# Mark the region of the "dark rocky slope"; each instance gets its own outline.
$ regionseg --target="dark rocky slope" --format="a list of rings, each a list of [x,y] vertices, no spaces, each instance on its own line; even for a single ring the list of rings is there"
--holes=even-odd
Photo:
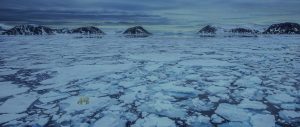
[[[20,26],[16,26],[8,30],[6,30],[1,34],[4,35],[50,35],[54,33],[53,30],[54,32],[54,30],[48,27],[43,26],[27,25],[18,25]]]
[[[260,32],[257,30],[243,28],[235,28],[228,31],[232,33],[243,34],[257,34]]]
[[[82,27],[71,30],[70,34],[71,33],[77,33],[87,35],[92,34],[101,35],[105,35],[105,33],[100,29],[96,27],[92,26],[87,26],[89,27]]]
[[[153,35],[142,27],[140,26],[136,26],[134,27],[129,28],[122,33],[127,37],[147,37],[151,35]]]
[[[54,31],[58,34],[68,34],[72,33],[72,31],[66,28],[63,28],[59,29],[54,29]]]
[[[294,23],[286,22],[287,23],[283,23],[275,24],[271,25],[267,30],[262,33],[264,34],[300,34],[300,25],[298,23]]]
[[[217,29],[215,27],[208,25],[204,27],[197,33],[204,34],[216,34]]]

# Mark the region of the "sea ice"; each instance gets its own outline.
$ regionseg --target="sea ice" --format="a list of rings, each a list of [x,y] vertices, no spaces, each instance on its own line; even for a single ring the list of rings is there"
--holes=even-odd
[[[85,110],[92,111],[99,109],[100,109],[109,105],[111,101],[112,100],[108,97],[88,97],[89,99],[89,103],[87,104],[78,104],[78,100],[79,101],[81,96],[72,96],[74,97],[70,97],[62,101],[60,101],[60,106],[62,110],[67,112],[69,113],[73,113],[73,112]]]
[[[0,98],[1,98],[17,94],[22,93],[23,93],[29,90],[29,88],[25,87],[21,87],[17,85],[13,84],[10,82],[0,82]]]
[[[219,105],[215,111],[215,113],[216,113],[221,116],[230,121],[248,121],[249,119],[249,115],[247,111],[238,107],[238,106],[225,103],[223,103],[219,104]]]
[[[243,77],[235,82],[236,85],[246,87],[252,88],[261,84],[262,82],[262,81],[259,77],[251,76],[246,76],[244,77]]]
[[[125,125],[126,121],[121,119],[120,116],[115,115],[111,114],[108,114],[106,115],[100,119],[98,120],[94,123],[94,127],[101,127],[99,126],[104,127],[125,127]]]
[[[170,119],[166,117],[160,117],[156,115],[152,114],[149,115],[142,119],[138,119],[134,125],[132,126],[135,127],[176,127],[175,122]]]
[[[148,71],[151,71],[149,72],[156,70],[164,64],[158,62],[156,63],[150,63],[146,64],[144,68]]]
[[[256,99],[258,93],[258,89],[254,88],[247,88],[239,92],[239,95],[245,98],[254,99]]]
[[[196,59],[194,60],[187,60],[179,62],[178,64],[184,66],[206,66],[210,67],[211,66],[218,66],[222,67],[231,66],[237,66],[236,64],[230,63],[226,61],[223,61],[211,59]]]
[[[4,114],[0,115],[0,124],[2,124],[10,121],[13,120],[24,117],[28,114],[23,114],[25,113],[21,114]]]
[[[13,98],[9,99],[6,101],[0,106],[0,113],[21,113],[27,110],[27,109],[37,98],[36,94],[35,94],[31,93],[33,94],[25,94],[14,96]]]
[[[71,96],[66,93],[63,93],[51,91],[47,93],[40,96],[39,99],[41,102],[45,103],[52,102],[56,100],[57,100],[64,98],[68,98],[66,97]]]
[[[207,88],[208,92],[209,92],[213,94],[222,93],[226,93],[227,92],[227,88],[226,87],[214,86],[210,86]]]
[[[278,93],[280,94],[275,94],[267,96],[266,99],[270,102],[276,104],[291,102],[293,102],[297,99],[296,98],[289,95],[285,93]]]
[[[145,54],[139,54],[129,55],[128,58],[133,59],[140,60],[144,60],[158,62],[164,62],[175,61],[179,60],[184,57],[188,56],[189,55],[174,53],[147,53]]]
[[[183,109],[174,105],[169,101],[163,100],[152,100],[152,101],[145,103],[139,107],[140,111],[151,113],[159,115],[162,115],[175,118],[184,118],[186,115],[186,111]]]
[[[295,104],[289,103],[291,104],[286,103],[288,104],[281,104],[281,106],[279,106],[283,109],[290,110],[296,110],[297,108],[300,109],[300,104]]]
[[[253,127],[275,127],[275,117],[273,115],[267,114],[256,114],[252,116],[251,115],[251,119],[250,121]]]
[[[188,35],[172,37],[153,36],[149,38],[135,39],[124,38],[109,34],[102,38],[87,38],[69,35],[41,36],[1,36],[0,57],[0,121],[2,126],[30,126],[36,123],[41,125],[82,126],[117,126],[181,126],[210,126],[241,127],[262,126],[266,124],[271,126],[292,125],[297,125],[299,120],[299,90],[297,85],[299,81],[299,37],[282,35],[270,36],[261,36],[257,38],[246,38],[226,37],[204,38]],[[89,103],[81,103],[84,98],[88,98]]]
[[[203,111],[207,111],[212,109],[213,108],[213,104],[211,102],[207,102],[203,100],[201,100],[198,98],[194,98],[193,100],[192,98],[192,103],[193,105],[192,106],[196,109],[194,110]]]
[[[227,123],[225,123],[218,126],[220,127],[254,127],[247,122],[229,122]]]
[[[298,121],[299,123],[300,117],[300,111],[285,110],[283,110],[279,112],[279,116],[287,122],[289,122]]]
[[[221,99],[219,98],[214,96],[210,96],[208,97],[211,102],[217,102]]]
[[[225,120],[219,116],[215,114],[214,113],[211,117],[211,121],[214,123],[221,123]]]
[[[253,109],[262,110],[267,108],[267,106],[261,102],[255,101],[250,101],[249,99],[245,99],[237,106],[239,107],[247,109]]]
[[[155,86],[153,89],[157,91],[162,91],[169,95],[176,97],[189,97],[198,96],[196,95],[200,92],[190,87],[186,87],[175,85],[177,83],[171,82],[168,83],[166,83]]]
[[[48,79],[43,81],[44,84],[49,84],[54,83],[60,85],[64,85],[74,80],[89,78],[100,76],[106,73],[119,72],[121,72],[129,69],[133,67],[134,66],[130,63],[128,64],[122,64],[104,65],[79,65],[68,67],[64,67],[56,68],[51,71],[53,71],[57,72],[57,74],[54,78]]]
[[[189,117],[187,118],[187,122],[190,126],[195,127],[212,127],[212,126],[209,121],[210,121],[210,118],[205,116],[199,115],[200,116],[195,116]]]

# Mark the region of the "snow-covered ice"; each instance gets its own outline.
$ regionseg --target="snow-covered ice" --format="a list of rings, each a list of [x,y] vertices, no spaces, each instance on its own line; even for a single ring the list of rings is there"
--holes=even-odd
[[[277,104],[275,103],[293,102],[296,101],[296,98],[289,95],[290,94],[283,93],[279,93],[281,94],[275,94],[267,96],[266,98],[269,102]]]
[[[275,117],[273,115],[265,114],[267,115],[261,114],[255,114],[257,115],[253,115],[251,118],[251,122],[252,126],[257,127],[275,127]]]
[[[238,106],[230,104],[225,103],[221,103],[215,111],[217,114],[223,117],[228,120],[233,121],[248,121],[249,119],[249,115],[247,111],[243,109],[239,108],[238,107]]]
[[[0,115],[0,124],[2,124],[8,122],[12,120],[18,119],[26,116],[26,114],[24,113],[22,114],[4,114]]]
[[[170,119],[166,117],[160,117],[156,115],[152,114],[151,114],[147,116],[143,119],[140,119],[136,121],[136,123],[132,126],[135,127],[172,127],[176,126],[174,121],[173,121]]]
[[[283,110],[279,112],[279,116],[284,120],[289,123],[296,122],[300,123],[299,122],[300,118],[300,111],[295,111],[287,110]]]
[[[225,120],[219,116],[215,114],[214,113],[211,117],[212,124],[213,123],[221,123]]]
[[[0,98],[6,97],[8,96],[15,95],[17,94],[27,92],[25,91],[29,90],[29,88],[23,87],[21,87],[17,85],[13,84],[10,82],[0,82]]]
[[[202,38],[195,36],[180,36],[176,37],[154,36],[147,38],[125,38],[108,34],[102,38],[79,38],[75,35],[55,35],[51,36],[0,36],[0,126],[30,126],[34,125],[47,126],[82,126],[121,127],[125,126],[144,127],[204,126],[237,127],[271,127],[300,126],[300,92],[299,88],[300,76],[300,37],[280,35],[272,36],[264,35],[254,38],[224,37]]]
[[[9,99],[4,102],[0,107],[0,113],[21,113],[27,111],[27,109],[37,98],[36,94],[24,94],[26,95],[22,94],[24,95],[17,95],[12,98]]]
[[[266,105],[261,102],[257,101],[250,101],[249,99],[245,99],[242,101],[241,102],[238,106],[242,108],[251,109],[259,109],[257,110],[261,109],[265,109],[268,107]]]
[[[111,115],[107,115],[103,117],[94,123],[94,127],[104,126],[105,127],[121,127],[125,125],[126,121],[121,119],[117,116]]]

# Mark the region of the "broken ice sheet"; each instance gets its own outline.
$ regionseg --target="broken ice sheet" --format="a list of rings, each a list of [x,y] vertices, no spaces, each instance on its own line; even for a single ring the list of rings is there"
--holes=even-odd
[[[149,115],[142,119],[140,119],[137,121],[136,122],[133,126],[134,127],[172,127],[176,126],[175,122],[172,120],[166,117],[162,117],[152,114]]]
[[[34,93],[28,93],[30,94],[25,94],[14,96],[14,97],[7,100],[0,106],[0,113],[21,113],[27,111],[27,108],[37,99],[37,95]]]
[[[297,125],[299,120],[299,94],[298,85],[300,80],[299,69],[299,37],[260,37],[255,39],[247,38],[205,38],[193,37],[183,38],[179,37],[171,38],[165,38],[158,36],[141,39],[126,39],[111,35],[101,38],[86,38],[76,39],[71,35],[54,35],[52,36],[1,36],[0,57],[0,81],[0,121],[5,123],[0,126],[27,126],[31,124],[38,124],[48,126],[56,125],[69,126],[95,126],[99,125],[108,126],[181,126],[223,126],[227,127],[242,126],[281,126]],[[89,103],[77,104],[82,96],[89,98]],[[34,73],[25,70],[37,70]]]
[[[13,84],[10,82],[0,82],[0,98],[1,98],[17,94],[27,92],[25,91],[29,90],[29,88],[22,86],[16,85],[18,84]]]
[[[24,113],[22,114],[4,114],[0,115],[0,124],[2,124],[10,121],[13,120],[24,117],[28,114]]]

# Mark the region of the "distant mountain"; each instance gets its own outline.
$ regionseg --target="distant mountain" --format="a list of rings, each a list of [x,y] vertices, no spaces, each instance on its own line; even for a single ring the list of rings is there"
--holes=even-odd
[[[1,31],[6,30],[12,28],[10,25],[8,25],[0,23],[0,31],[3,30]]]
[[[203,37],[237,37],[235,36],[242,37],[255,37],[261,34],[300,34],[300,25],[296,23],[287,22],[285,23],[274,24],[270,26],[262,25],[254,25],[250,24],[234,25],[231,24],[227,25],[225,24],[207,25],[199,30],[197,34]],[[98,28],[93,26],[81,27],[73,29],[62,28],[54,29],[45,26],[37,25],[18,25],[14,27],[8,26],[4,24],[0,24],[0,33],[3,35],[41,35],[64,34],[70,34],[95,35],[106,35],[102,30]],[[117,34],[122,34],[126,37],[147,37],[153,34],[149,32],[141,26],[134,26],[136,27],[131,27],[127,29],[123,32],[118,30]],[[180,34],[175,34],[179,36],[184,35],[181,31]],[[159,31],[155,34],[159,35]]]
[[[208,25],[204,27],[197,33],[204,34],[216,34],[217,28],[210,25]]]
[[[87,26],[89,27],[82,27],[74,29],[69,32],[73,33],[77,33],[87,35],[91,34],[104,35],[105,33],[100,29],[96,27],[92,26]]]
[[[0,31],[4,31],[5,29],[0,26]]]
[[[225,32],[228,32],[226,36],[229,37],[257,37],[259,33],[259,31],[254,29],[240,28],[235,28],[231,29]]]
[[[67,34],[72,33],[72,31],[66,28],[61,28],[63,29],[54,29],[54,31],[58,34]]]
[[[257,30],[252,29],[240,28],[235,28],[228,31],[232,33],[246,34],[256,34],[260,32]]]
[[[27,25],[18,25],[20,26],[16,26],[10,29],[9,29],[2,33],[2,35],[49,35],[53,34],[53,30],[51,28],[43,26]]]
[[[137,26],[129,28],[122,33],[127,37],[147,37],[153,34],[151,34],[151,33],[146,30],[141,26]]]
[[[267,30],[262,33],[265,34],[300,34],[300,25],[296,23],[286,22],[287,23],[283,23],[275,24],[271,25]]]

